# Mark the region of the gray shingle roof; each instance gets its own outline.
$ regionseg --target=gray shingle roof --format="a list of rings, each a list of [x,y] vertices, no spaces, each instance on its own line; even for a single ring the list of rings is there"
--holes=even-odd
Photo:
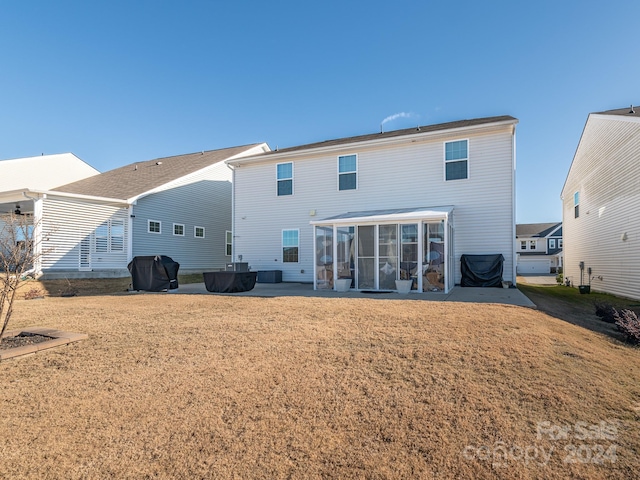
[[[260,144],[248,145],[161,158],[135,163],[118,168],[78,181],[58,187],[53,190],[68,193],[120,199],[130,199],[148,191],[222,161]]]
[[[267,156],[280,153],[319,148],[367,141],[416,134],[467,127],[504,121],[517,121],[517,119],[511,116],[506,115],[504,116],[498,116],[456,121],[438,124],[408,128],[408,129],[397,130],[381,133],[377,133],[329,140],[303,145],[274,150],[261,155]]]
[[[548,235],[556,228],[561,225],[562,222],[557,222],[553,223],[546,223],[524,224],[516,224],[516,237],[544,237]],[[559,235],[553,235],[555,236],[559,236],[562,234],[560,232]]]
[[[597,114],[610,115],[626,116],[635,117],[640,117],[640,107],[634,107],[630,106],[625,108],[611,110],[599,112],[596,112]],[[633,113],[630,112],[633,111]]]

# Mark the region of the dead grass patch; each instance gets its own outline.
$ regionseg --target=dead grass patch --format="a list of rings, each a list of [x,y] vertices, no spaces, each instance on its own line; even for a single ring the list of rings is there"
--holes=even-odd
[[[0,420],[0,477],[9,478],[491,478],[632,478],[637,471],[640,448],[640,351],[533,310],[509,306],[386,300],[299,298],[256,298],[173,294],[49,299],[40,302],[18,301],[11,329],[34,324],[90,334],[88,340],[15,361],[0,363],[2,416]],[[614,439],[579,439],[573,430],[566,439],[536,438],[538,423],[574,428],[576,423],[616,425]],[[583,446],[583,459],[599,445],[616,445],[616,462],[571,463],[570,445]],[[540,456],[526,460],[516,448],[553,449],[547,465]],[[483,445],[493,451],[502,444],[514,453],[504,458],[484,455]]]

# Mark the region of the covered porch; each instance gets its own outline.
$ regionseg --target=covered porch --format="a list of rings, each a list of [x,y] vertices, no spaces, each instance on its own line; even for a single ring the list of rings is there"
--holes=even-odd
[[[351,212],[310,223],[314,228],[314,289],[344,291],[351,289],[359,291],[437,292],[448,293],[454,286],[454,246],[453,206],[441,207],[379,210],[360,212]]]

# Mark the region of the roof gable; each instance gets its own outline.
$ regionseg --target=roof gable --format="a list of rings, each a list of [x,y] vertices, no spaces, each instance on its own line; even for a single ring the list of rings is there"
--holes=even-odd
[[[538,237],[542,238],[548,236],[561,226],[563,222],[557,222],[553,223],[546,223],[524,224],[516,224],[516,237]],[[559,236],[562,234],[558,235],[557,233],[553,236]]]
[[[99,175],[55,188],[54,191],[76,194],[125,199],[131,199],[171,182],[248,151],[262,144],[248,145],[161,158],[131,164],[105,172]]]

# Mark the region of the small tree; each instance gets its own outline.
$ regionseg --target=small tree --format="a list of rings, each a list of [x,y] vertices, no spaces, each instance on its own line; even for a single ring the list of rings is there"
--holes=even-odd
[[[41,252],[38,238],[34,234],[37,229],[32,216],[26,214],[10,213],[0,215],[0,339],[4,333],[11,318],[16,292],[25,275],[38,263]]]

